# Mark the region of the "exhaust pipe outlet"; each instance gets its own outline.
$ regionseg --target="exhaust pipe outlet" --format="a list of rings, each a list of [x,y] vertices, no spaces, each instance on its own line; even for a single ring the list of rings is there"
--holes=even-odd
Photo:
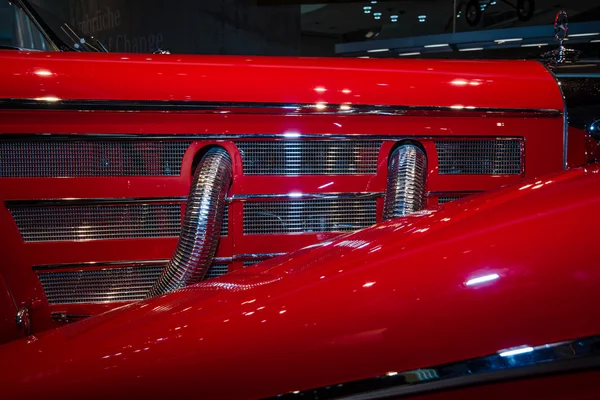
[[[422,209],[425,207],[425,189],[427,166],[427,158],[424,152],[418,146],[411,144],[404,144],[399,146],[391,153],[388,166],[388,179],[383,212],[383,219],[387,220],[403,216]]]
[[[232,180],[232,161],[226,150],[220,147],[210,148],[202,158],[194,173],[177,247],[167,266],[156,283],[149,292],[148,297],[164,294],[200,281],[204,278],[214,258],[219,241],[224,211],[226,204],[226,196]]]

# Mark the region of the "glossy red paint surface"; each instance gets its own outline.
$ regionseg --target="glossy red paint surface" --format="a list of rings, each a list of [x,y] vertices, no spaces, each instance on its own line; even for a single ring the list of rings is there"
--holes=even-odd
[[[0,56],[0,74],[5,80],[0,88],[0,98],[26,98],[55,97],[62,99],[161,100],[244,102],[312,103],[425,106],[432,105],[449,107],[455,105],[504,108],[533,108],[563,110],[563,106],[555,80],[540,63],[525,61],[474,62],[460,61],[348,59],[216,56],[55,53],[1,51]],[[514,96],[514,87],[519,89],[520,95]]]
[[[170,177],[0,178],[0,201],[75,198],[142,198],[186,196],[190,186],[193,159],[204,146],[217,144],[227,148],[234,162],[234,178],[229,195],[304,193],[385,192],[388,154],[399,137],[411,137],[423,146],[428,156],[428,208],[437,206],[437,193],[469,193],[482,191],[561,170],[563,157],[563,117],[530,117],[516,113],[461,113],[408,116],[364,115],[303,115],[211,114],[196,112],[22,111],[0,109],[0,136],[11,134],[98,134],[197,135],[183,159],[181,176]],[[538,63],[521,61],[481,62],[418,60],[310,59],[157,55],[35,53],[0,51],[0,99],[13,98],[84,100],[156,100],[342,104],[547,109],[562,111],[563,103],[554,78]],[[0,242],[6,251],[0,269],[18,305],[37,299],[43,300],[44,306],[32,313],[34,332],[51,327],[50,313],[95,314],[123,304],[47,305],[41,285],[32,267],[39,265],[165,259],[171,258],[176,242],[175,238],[36,243],[23,241],[9,211],[0,203]],[[283,136],[287,132],[314,135],[379,135],[384,142],[379,153],[377,174],[370,175],[251,176],[243,174],[239,150],[230,139],[204,139],[202,135],[266,134]],[[440,175],[434,140],[441,138],[461,140],[483,138],[521,138],[524,142],[526,167],[522,175]],[[287,252],[339,235],[331,232],[291,235],[243,235],[243,204],[234,201],[229,210],[229,235],[221,239],[217,257],[245,254]],[[233,262],[229,270],[242,269],[242,262]],[[378,217],[380,221],[383,199],[378,199]],[[506,88],[519,88],[518,95]]]
[[[599,334],[600,271],[595,264],[596,254],[595,237],[600,201],[600,166],[592,166],[527,182],[449,204],[441,210],[395,220],[303,250],[168,295],[140,302],[66,327],[0,347],[0,359],[12,367],[0,376],[0,385],[8,398],[59,395],[63,398],[77,398],[85,391],[95,398],[107,397],[116,390],[141,397],[197,398],[200,388],[203,398],[257,398],[338,383],[494,354],[500,350],[523,345],[535,346]],[[497,273],[497,280],[467,285],[471,279]]]

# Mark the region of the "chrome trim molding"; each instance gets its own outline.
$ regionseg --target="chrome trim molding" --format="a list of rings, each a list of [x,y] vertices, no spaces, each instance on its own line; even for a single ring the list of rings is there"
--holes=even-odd
[[[56,322],[67,323],[75,322],[80,320],[85,319],[91,316],[90,314],[72,314],[61,312],[52,312],[51,315],[51,319]]]
[[[427,157],[422,149],[413,144],[403,144],[396,148],[389,157],[387,187],[385,198],[383,214],[383,221],[403,216],[425,208],[425,189],[427,170]]]
[[[485,107],[461,108],[459,109],[447,106],[432,106],[378,105],[311,103],[248,102],[170,101],[144,100],[58,100],[4,98],[0,100],[0,109],[9,110],[66,110],[89,111],[99,110],[104,111],[189,111],[215,113],[258,113],[262,115],[266,113],[287,115],[292,114],[359,115],[404,115],[415,112],[434,113],[446,112],[452,115],[500,113],[509,114],[556,117],[561,115],[560,110],[550,109],[489,108]]]
[[[90,198],[86,199],[80,198],[38,199],[40,200],[5,200],[4,203],[6,207],[10,209],[19,208],[62,206],[95,205],[99,205],[134,204],[142,204],[169,203],[182,203],[186,201],[187,197],[164,197],[160,198]]]
[[[234,255],[231,257],[215,257],[213,260],[213,265],[220,264],[230,263],[240,261],[260,260],[261,261],[287,254],[288,253],[259,253],[255,254],[244,254]]]
[[[566,102],[566,98],[563,91],[561,83],[558,76],[553,72],[549,68],[548,64],[541,62],[541,63],[552,76],[554,79],[559,89],[563,103],[563,110],[562,114],[563,118],[563,170],[566,170],[568,166],[568,153],[567,155],[568,147],[568,110]]]
[[[303,139],[342,140],[385,141],[397,141],[414,139],[425,140],[441,139],[508,140],[522,139],[522,137],[483,135],[460,135],[456,136],[444,135],[429,136],[425,135],[380,135],[358,134],[336,134],[328,133],[310,134],[294,133],[293,137],[285,136],[285,132],[278,134],[259,134],[255,133],[245,134],[109,134],[87,133],[58,134],[50,133],[4,134],[0,135],[0,142],[21,141],[60,141],[64,140],[81,141],[121,141],[125,140],[146,141],[160,140],[164,141],[209,140],[226,140],[231,141],[251,139],[264,139],[285,141]]]
[[[348,400],[384,399],[426,393],[436,390],[448,389],[479,384],[486,384],[526,377],[569,372],[600,367],[600,335],[580,339],[542,345],[534,347],[524,346],[499,351],[493,355],[409,371],[400,372],[390,371],[386,375],[302,391],[296,391],[276,396],[269,399],[325,399],[342,398]]]
[[[211,264],[217,250],[226,204],[226,196],[232,180],[232,164],[231,159],[227,151],[221,147],[213,147],[207,151],[196,168],[190,189],[180,236],[176,249],[168,265],[163,271],[159,279],[149,292],[149,297],[166,293],[189,285],[198,282],[204,278]]]
[[[255,202],[262,201],[269,201],[273,199],[353,199],[375,199],[383,196],[384,192],[343,192],[339,193],[299,193],[277,194],[257,194],[235,195],[228,198],[229,201],[238,201],[242,202],[249,201]]]
[[[15,318],[15,322],[19,330],[23,332],[24,336],[27,336],[31,335],[31,325],[30,312],[27,303],[19,308],[16,314]]]

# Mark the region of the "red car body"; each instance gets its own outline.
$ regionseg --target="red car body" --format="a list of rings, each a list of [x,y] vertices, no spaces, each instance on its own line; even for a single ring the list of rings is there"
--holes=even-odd
[[[23,306],[29,310],[32,332],[39,332],[63,322],[93,315],[143,298],[156,275],[122,281],[111,276],[155,272],[172,256],[197,156],[210,146],[221,146],[232,157],[233,177],[229,191],[228,216],[214,262],[224,271],[235,271],[249,264],[382,221],[390,152],[400,143],[414,143],[427,155],[426,208],[433,208],[445,201],[587,163],[585,132],[566,133],[564,102],[554,76],[537,62],[522,61],[466,62],[462,61],[229,57],[166,55],[97,54],[0,51],[0,201],[0,240],[3,255],[0,264],[0,313],[2,317],[1,342],[23,334],[14,324],[14,314]],[[241,144],[256,144],[257,169],[272,161],[261,159],[260,145],[319,146],[310,162],[328,167],[312,173],[285,172],[246,174]],[[310,211],[295,229],[278,230],[277,221],[284,213],[261,211],[259,201],[284,199],[272,207],[283,207],[301,193],[316,197],[346,195],[370,196],[367,203],[333,203]],[[161,146],[183,145],[174,173],[123,173],[137,156],[152,165]],[[449,164],[467,168],[443,171],[439,143],[458,149]],[[93,218],[115,206],[125,211],[106,224]],[[370,159],[373,170],[343,170],[348,165]],[[90,164],[108,164],[117,174],[90,172]],[[344,159],[343,142],[365,146]],[[330,218],[356,223],[319,229]],[[329,171],[328,151],[332,151],[341,170]],[[259,208],[251,222],[245,211],[251,203]],[[510,154],[502,147],[504,143],[516,144]],[[149,209],[154,210],[148,223],[144,218]],[[61,285],[68,275],[72,286]],[[246,223],[253,223],[254,229],[246,232]],[[302,207],[317,203],[294,202]],[[71,236],[57,236],[66,229]],[[131,147],[141,155],[131,156]]]
[[[106,398],[115,395],[132,398],[270,398],[281,394],[283,398],[332,398],[342,394],[376,398],[418,395],[420,399],[510,398],[591,399],[600,396],[599,386],[591,384],[598,378],[599,291],[600,271],[596,264],[596,230],[600,200],[600,167],[591,165],[451,203],[441,209],[397,219],[271,260],[260,265],[114,310],[105,314],[1,347],[0,358],[7,367],[0,376],[0,386],[6,398],[81,398]],[[546,352],[547,357],[532,357],[539,352]]]

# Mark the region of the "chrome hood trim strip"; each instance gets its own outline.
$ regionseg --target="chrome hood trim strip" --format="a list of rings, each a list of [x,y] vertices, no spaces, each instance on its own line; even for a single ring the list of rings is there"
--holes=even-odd
[[[381,135],[359,134],[334,134],[330,133],[314,134],[296,134],[292,137],[286,137],[285,133],[277,134],[258,134],[254,133],[246,134],[109,134],[87,133],[60,134],[48,133],[38,133],[32,134],[0,134],[0,141],[19,141],[24,140],[39,141],[70,140],[75,141],[144,140],[182,141],[187,140],[217,140],[258,139],[279,140],[284,141],[302,139],[341,140],[398,141],[402,140],[417,139],[423,140],[444,139],[484,140],[488,139],[499,140],[508,140],[523,139],[523,137],[507,136],[502,137],[486,135],[438,135],[434,136],[424,135]]]
[[[502,350],[492,355],[409,371],[399,372],[391,371],[384,375],[362,380],[340,383],[318,388],[281,394],[270,399],[336,399],[359,400],[395,398],[434,391],[478,384],[485,384],[519,378],[595,368],[600,367],[600,335],[562,342],[546,344],[534,347],[526,346]]]
[[[144,204],[167,203],[181,203],[186,201],[188,197],[162,197],[160,198],[88,198],[90,199],[76,198],[46,199],[32,200],[5,200],[4,203],[7,208],[19,208],[42,207],[57,206],[96,205],[111,204],[109,205],[124,204]]]
[[[293,115],[313,114],[324,115],[386,115],[399,116],[415,113],[432,113],[446,112],[453,115],[491,113],[496,113],[556,117],[562,115],[561,111],[556,109],[472,107],[426,106],[385,105],[341,104],[315,103],[238,102],[175,101],[149,100],[64,100],[52,97],[31,99],[9,98],[0,98],[0,109],[7,110],[40,110],[115,111],[188,111],[212,113],[274,114]]]

